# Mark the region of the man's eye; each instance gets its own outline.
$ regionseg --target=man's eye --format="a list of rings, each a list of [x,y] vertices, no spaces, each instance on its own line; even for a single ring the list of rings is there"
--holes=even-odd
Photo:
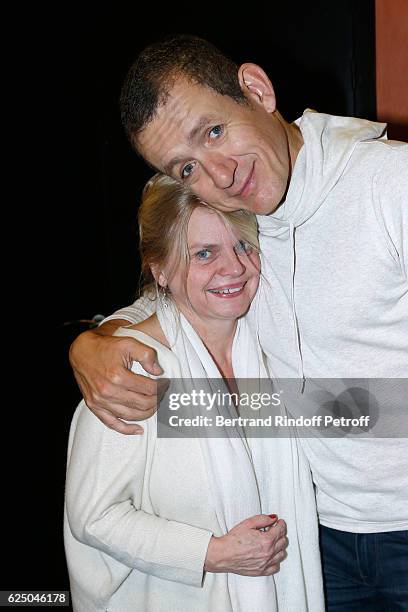
[[[216,139],[223,134],[223,126],[221,125],[216,125],[209,130],[208,135],[210,139]]]
[[[235,248],[237,253],[241,254],[245,254],[244,253],[248,255],[252,253],[253,249],[251,245],[247,242],[243,240],[240,240]]]
[[[211,255],[211,251],[208,249],[204,249],[196,253],[196,257],[200,260],[207,260],[209,259]]]
[[[182,169],[181,172],[181,178],[184,179],[188,178],[191,174],[194,168],[194,166],[195,164],[191,162],[191,163],[186,164]]]

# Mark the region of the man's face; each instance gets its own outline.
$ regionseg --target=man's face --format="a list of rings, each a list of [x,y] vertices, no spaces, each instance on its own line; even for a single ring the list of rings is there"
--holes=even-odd
[[[203,86],[191,83],[183,78],[177,78],[165,104],[159,108],[155,117],[137,137],[138,148],[146,160],[159,170],[188,185],[194,193],[203,200],[222,210],[246,209],[258,214],[269,214],[275,210],[283,198],[287,189],[290,171],[289,147],[285,130],[276,113],[267,111],[261,101],[257,103],[250,100],[249,105],[242,105]]]

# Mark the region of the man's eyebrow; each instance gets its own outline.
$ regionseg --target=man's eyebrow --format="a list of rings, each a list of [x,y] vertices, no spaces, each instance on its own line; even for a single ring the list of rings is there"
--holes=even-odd
[[[164,166],[164,170],[163,170],[166,175],[171,176],[172,171],[174,166],[175,166],[181,162],[182,162],[184,158],[174,158]]]
[[[192,144],[202,130],[208,125],[212,123],[215,119],[209,115],[205,115],[200,117],[198,121],[191,130],[187,137],[188,147]],[[181,158],[177,157],[170,160],[164,167],[164,171],[167,175],[171,175],[174,166],[181,162],[186,158]]]
[[[205,115],[201,117],[200,118],[194,127],[193,127],[188,136],[188,143],[191,144],[195,140],[197,136],[206,126],[214,121],[214,118],[210,116],[206,115]]]

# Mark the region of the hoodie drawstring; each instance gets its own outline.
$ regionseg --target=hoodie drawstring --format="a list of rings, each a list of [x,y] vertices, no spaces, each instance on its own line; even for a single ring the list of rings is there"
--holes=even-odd
[[[295,225],[291,221],[289,224],[290,241],[291,245],[291,297],[292,315],[295,340],[295,349],[298,356],[298,369],[301,380],[301,387],[300,392],[303,393],[305,385],[305,380],[303,359],[299,327],[296,311],[295,298],[295,281],[296,259],[295,230],[296,231]]]

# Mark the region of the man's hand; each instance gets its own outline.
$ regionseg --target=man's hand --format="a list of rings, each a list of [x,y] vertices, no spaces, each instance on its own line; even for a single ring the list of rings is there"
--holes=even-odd
[[[117,320],[108,322],[97,329],[84,332],[75,340],[70,349],[70,361],[77,381],[87,405],[105,425],[121,433],[128,434],[144,433],[141,425],[125,424],[122,419],[129,421],[146,420],[156,411],[162,394],[168,386],[166,381],[158,381],[130,372],[132,361],[138,361],[147,372],[157,376],[163,372],[158,363],[156,351],[133,338],[111,336],[119,326],[130,325],[128,321]]]
[[[243,521],[234,527],[224,536],[211,538],[208,548],[204,569],[210,572],[229,572],[249,576],[266,576],[279,572],[280,564],[287,556],[286,549],[288,545],[286,523],[282,520],[277,521],[275,515],[257,515]],[[266,531],[260,531],[261,527]]]

